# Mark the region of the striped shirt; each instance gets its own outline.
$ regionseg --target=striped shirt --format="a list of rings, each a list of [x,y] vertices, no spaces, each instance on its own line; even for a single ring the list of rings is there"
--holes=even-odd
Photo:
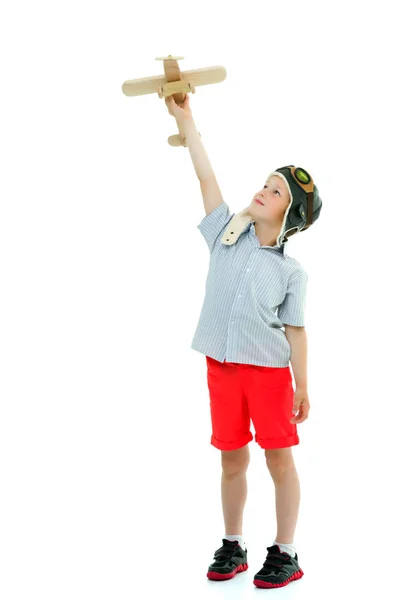
[[[255,231],[254,223],[249,223],[236,242],[230,246],[223,244],[221,239],[227,225],[235,213],[231,214],[228,204],[224,201],[204,218],[198,226],[207,243],[210,253],[210,262],[205,288],[205,296],[198,324],[190,348],[220,361],[275,367],[287,367],[290,361],[291,349],[282,325],[305,326],[304,319],[307,275],[300,263],[286,254],[285,243],[281,246],[261,246]]]

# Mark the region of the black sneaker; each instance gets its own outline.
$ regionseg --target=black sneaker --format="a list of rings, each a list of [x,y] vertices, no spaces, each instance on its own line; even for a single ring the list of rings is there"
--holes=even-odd
[[[248,569],[247,558],[247,549],[243,550],[237,541],[230,541],[224,538],[223,541],[223,545],[214,553],[214,562],[208,567],[207,578],[214,580],[224,580],[233,578],[237,573],[245,571]]]
[[[253,583],[256,587],[263,588],[274,588],[286,586],[290,582],[301,578],[304,574],[298,563],[298,554],[293,559],[287,552],[281,552],[278,545],[267,547],[268,554],[262,569],[255,575]]]

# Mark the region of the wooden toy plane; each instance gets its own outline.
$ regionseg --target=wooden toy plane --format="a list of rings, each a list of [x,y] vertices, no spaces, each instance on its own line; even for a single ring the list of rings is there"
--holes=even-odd
[[[164,68],[165,75],[156,76],[125,81],[122,87],[123,93],[128,96],[135,96],[149,94],[157,92],[160,99],[173,95],[175,102],[179,105],[183,104],[187,93],[191,92],[195,94],[195,86],[198,86],[222,82],[226,77],[226,71],[224,67],[220,66],[211,67],[188,71],[180,71],[177,61],[185,57],[172,56],[166,57],[159,57],[155,60],[162,60]],[[168,141],[171,146],[187,146],[184,134],[183,127],[177,122],[179,134],[168,137]]]

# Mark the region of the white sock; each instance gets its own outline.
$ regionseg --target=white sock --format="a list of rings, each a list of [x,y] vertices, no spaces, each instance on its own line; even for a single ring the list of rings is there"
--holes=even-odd
[[[224,535],[223,537],[229,541],[238,541],[239,543],[239,544],[243,550],[246,550],[246,548],[245,544],[241,535],[229,534],[231,535]]]
[[[295,547],[293,544],[283,544],[276,541],[274,541],[272,545],[278,545],[281,551],[281,552],[285,552],[289,554],[290,556],[294,558],[296,554]]]

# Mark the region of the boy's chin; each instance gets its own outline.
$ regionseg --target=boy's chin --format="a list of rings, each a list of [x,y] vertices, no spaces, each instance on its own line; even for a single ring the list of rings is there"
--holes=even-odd
[[[265,206],[262,206],[256,203],[252,203],[249,208],[249,212],[253,215],[257,215],[258,217],[262,216],[267,217],[266,210]]]

